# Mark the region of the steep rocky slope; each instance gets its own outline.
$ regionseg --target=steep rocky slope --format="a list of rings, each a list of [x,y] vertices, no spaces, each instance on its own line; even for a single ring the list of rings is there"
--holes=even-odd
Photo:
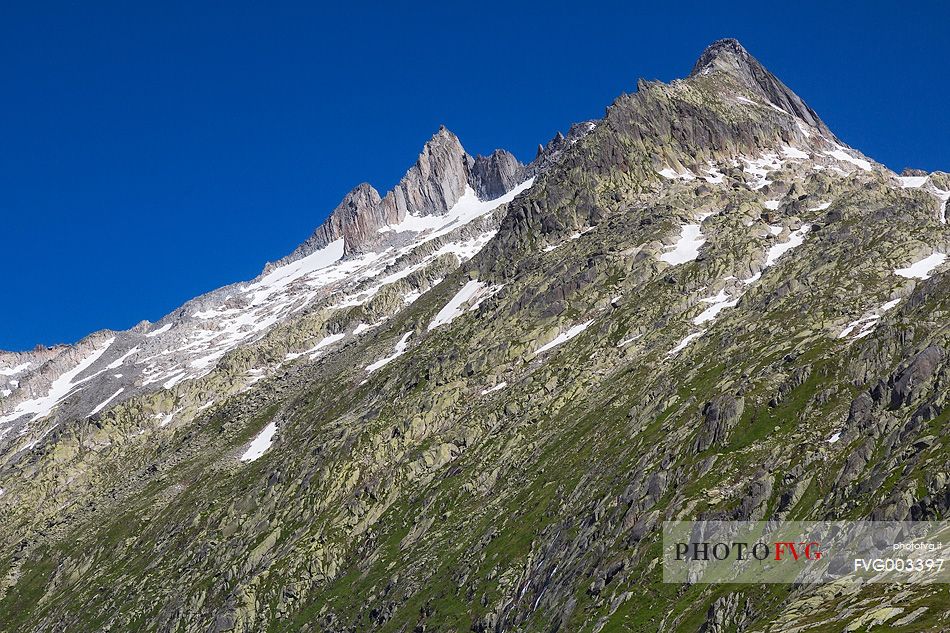
[[[193,300],[155,324],[143,322],[128,332],[97,331],[74,346],[43,348],[20,354],[0,353],[0,444],[11,443],[14,449],[30,448],[64,420],[93,415],[135,396],[173,389],[178,383],[199,380],[214,372],[220,359],[229,352],[265,337],[278,338],[281,329],[286,356],[261,360],[257,366],[244,367],[248,375],[208,392],[203,401],[192,400],[185,408],[211,405],[211,400],[245,388],[264,377],[280,363],[306,353],[311,355],[345,336],[347,324],[353,325],[351,335],[358,335],[406,306],[462,261],[470,257],[493,236],[500,220],[498,209],[534,182],[514,157],[500,149],[489,157],[470,158],[454,135],[443,127],[426,143],[417,162],[394,189],[383,198],[367,183],[355,188],[304,243],[288,256],[267,266],[257,279],[219,289]],[[317,333],[309,326],[321,312]],[[323,324],[334,312],[334,325]],[[364,311],[342,310],[361,306]]]
[[[366,184],[353,191],[308,242],[257,279],[197,299],[160,322],[125,333],[97,333],[75,347],[0,357],[6,435],[0,456],[0,629],[12,631],[133,630],[188,631],[948,631],[946,586],[673,585],[661,583],[658,524],[667,519],[946,519],[950,500],[946,395],[950,298],[947,174],[894,173],[841,143],[806,104],[731,39],[708,47],[686,80],[643,83],[611,104],[604,116],[554,138],[527,167],[503,153],[471,160],[453,135],[441,129],[397,188],[383,197]],[[126,385],[102,378],[129,372],[148,377]]]

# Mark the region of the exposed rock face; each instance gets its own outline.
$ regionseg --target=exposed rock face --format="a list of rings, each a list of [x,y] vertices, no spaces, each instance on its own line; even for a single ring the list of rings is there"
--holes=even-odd
[[[547,170],[553,165],[558,163],[564,151],[572,146],[592,131],[598,123],[594,121],[585,121],[571,125],[566,136],[559,131],[555,135],[546,145],[539,145],[536,157],[525,169],[525,173],[528,177],[532,177]]]
[[[690,75],[694,76],[715,71],[723,71],[735,77],[744,85],[772,104],[797,117],[809,125],[818,129],[830,139],[836,138],[814,111],[801,100],[798,96],[753,58],[736,39],[722,39],[706,48],[696,63]]]
[[[267,268],[288,264],[325,247],[337,239],[344,238],[344,255],[352,255],[378,249],[387,241],[380,230],[403,221],[407,215],[420,216],[443,215],[457,203],[468,187],[472,187],[481,200],[500,198],[527,178],[524,167],[507,151],[497,150],[488,157],[473,159],[465,151],[455,134],[442,125],[437,133],[425,144],[414,166],[410,168],[397,185],[381,199],[377,191],[367,183],[362,184],[348,194],[340,204],[306,241],[291,254]]]
[[[890,406],[897,407],[913,403],[921,389],[931,380],[939,365],[947,355],[942,347],[934,345],[928,347],[915,356],[894,378]]]
[[[694,446],[694,452],[702,452],[715,445],[725,445],[730,431],[735,427],[742,415],[744,406],[744,401],[741,397],[737,398],[729,394],[724,394],[713,399],[705,405],[703,412],[704,423],[697,434]]]
[[[392,224],[399,223],[407,214],[420,215],[434,215],[443,214],[451,208],[463,194],[468,183],[469,167],[472,161],[455,135],[443,126],[425,145],[416,163],[406,174],[396,187],[385,196],[382,203],[384,217]]]
[[[386,224],[385,220],[380,214],[380,205],[381,199],[376,189],[367,183],[362,183],[346,195],[341,202],[311,236],[288,256],[268,266],[265,271],[284,265],[324,248],[331,243],[339,239],[345,239],[349,244],[360,245],[373,239],[379,227]]]
[[[502,196],[524,180],[524,167],[511,153],[504,150],[497,150],[488,156],[476,156],[471,169],[471,184],[480,199],[492,199]]]

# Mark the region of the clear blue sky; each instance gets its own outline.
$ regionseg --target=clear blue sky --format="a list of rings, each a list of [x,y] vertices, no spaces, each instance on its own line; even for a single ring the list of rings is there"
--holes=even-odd
[[[142,319],[156,320],[189,298],[229,282],[253,278],[266,262],[284,255],[305,238],[352,186],[367,180],[383,192],[393,185],[414,159],[423,142],[444,122],[474,155],[503,146],[528,161],[538,145],[576,121],[599,116],[618,93],[634,90],[638,76],[666,80],[685,76],[704,47],[717,38],[734,36],[813,107],[842,139],[892,168],[950,169],[950,28],[950,11],[945,3],[864,3],[830,9],[825,2],[800,2],[783,11],[768,3],[692,2],[519,2],[398,3],[238,2],[4,2],[0,8],[0,268],[0,349],[23,350],[39,343],[73,342],[98,328],[126,329]]]

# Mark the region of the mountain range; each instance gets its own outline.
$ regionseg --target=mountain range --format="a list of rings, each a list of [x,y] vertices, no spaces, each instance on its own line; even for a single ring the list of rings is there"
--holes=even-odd
[[[889,170],[838,139],[816,112],[732,39],[710,44],[684,80],[642,81],[607,107],[604,118],[575,124],[542,146],[527,166],[504,149],[473,158],[449,129],[439,128],[397,185],[383,196],[366,182],[354,188],[299,247],[254,278],[197,297],[155,323],[91,334],[74,345],[0,353],[0,631],[477,631],[948,631],[947,585],[679,585],[662,583],[660,525],[667,520],[943,520],[950,509],[950,458],[947,403],[950,285],[949,173]]]

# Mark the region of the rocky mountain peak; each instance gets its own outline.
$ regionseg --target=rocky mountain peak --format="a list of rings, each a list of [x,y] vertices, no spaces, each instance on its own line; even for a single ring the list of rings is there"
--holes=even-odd
[[[445,213],[463,194],[467,185],[468,169],[472,159],[465,151],[458,138],[443,125],[425,144],[414,166],[410,169],[393,190],[384,197],[382,207],[383,219],[392,224],[402,221],[407,214],[430,215]]]
[[[525,167],[508,151],[497,150],[487,157],[472,158],[465,150],[457,136],[443,124],[423,146],[416,161],[392,190],[382,197],[370,184],[363,183],[347,194],[341,202],[313,234],[290,255],[265,268],[265,272],[302,258],[339,239],[344,239],[344,255],[376,249],[385,238],[386,228],[403,222],[408,215],[419,216],[445,215],[462,197],[468,187],[472,188],[480,199],[493,199],[503,195],[526,179]]]
[[[617,97],[601,120],[577,123],[548,142],[528,167],[503,150],[472,159],[444,126],[428,141],[399,184],[384,196],[365,183],[350,191],[294,259],[253,280],[217,289],[129,332],[96,332],[74,346],[0,355],[0,631],[447,631],[622,630],[644,623],[665,631],[902,630],[948,630],[931,583],[903,583],[899,595],[855,577],[823,585],[802,581],[786,591],[749,583],[740,590],[693,585],[667,592],[656,554],[664,519],[762,521],[850,519],[926,523],[950,519],[946,381],[950,371],[950,222],[950,174],[910,170],[899,176],[808,123],[809,109],[732,39],[707,48],[690,79],[640,83],[638,92]]]
[[[700,56],[689,75],[690,79],[718,73],[727,74],[743,87],[747,88],[773,105],[795,116],[818,130],[830,140],[836,140],[835,136],[819,117],[802,99],[770,72],[744,48],[738,40],[731,38],[725,38],[717,41],[708,46]]]
[[[512,189],[525,179],[525,168],[515,156],[506,150],[498,149],[488,156],[477,156],[471,166],[470,182],[477,195],[481,199],[492,199],[500,197]]]
[[[744,69],[750,68],[758,63],[741,44],[738,40],[731,38],[724,38],[714,42],[705,49],[695,64],[690,76],[699,74],[711,67],[716,69],[742,73]]]

